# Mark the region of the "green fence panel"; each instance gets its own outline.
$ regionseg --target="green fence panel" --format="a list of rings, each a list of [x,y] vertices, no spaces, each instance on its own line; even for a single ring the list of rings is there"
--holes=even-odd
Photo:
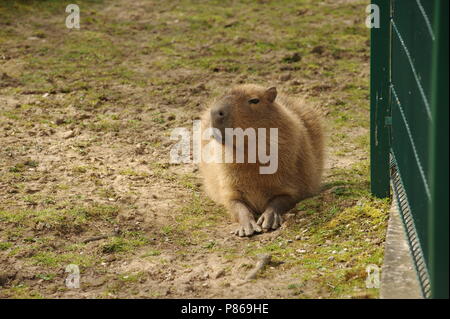
[[[400,0],[393,0],[392,7],[392,44],[391,83],[390,87],[392,96],[392,132],[391,149],[407,196],[424,257],[426,259],[428,246],[426,233],[428,217],[426,213],[431,197],[428,176],[428,132],[432,121],[430,105],[431,71],[433,38],[433,31],[428,28],[431,23],[430,18],[434,14],[426,15],[419,7],[420,2]]]
[[[389,113],[390,53],[390,0],[377,0],[371,2],[380,9],[380,28],[371,28],[371,70],[370,87],[371,92],[370,96],[371,102],[371,133],[370,137],[371,141],[371,190],[374,195],[381,198],[389,196],[390,191],[389,180],[389,135],[386,119]]]
[[[387,139],[387,147],[383,145],[382,150],[372,141],[371,164],[372,168],[372,192],[377,196],[389,194],[385,188],[384,174],[389,171],[383,166],[390,151],[391,159],[391,177],[397,198],[424,296],[438,298],[448,296],[448,120],[448,1],[440,0],[393,0],[371,2],[380,6],[380,29],[372,29],[371,54],[371,83],[372,87],[371,102],[371,134],[376,138]],[[379,93],[383,91],[388,86],[388,98],[380,104],[377,98]],[[383,177],[382,188],[379,180],[373,178],[375,174]],[[387,117],[389,125],[384,125],[380,116]],[[383,70],[387,63],[388,71]],[[447,221],[444,225],[440,221]]]
[[[449,33],[449,19],[448,15],[449,9],[449,1],[436,1],[435,8],[436,15],[434,27],[436,40],[434,44],[433,53],[432,82],[432,113],[434,121],[431,131],[430,144],[430,179],[432,200],[430,204],[429,235],[430,233],[429,248],[430,253],[429,264],[431,288],[431,297],[436,298],[449,298],[449,194],[449,96],[448,92],[449,84]]]

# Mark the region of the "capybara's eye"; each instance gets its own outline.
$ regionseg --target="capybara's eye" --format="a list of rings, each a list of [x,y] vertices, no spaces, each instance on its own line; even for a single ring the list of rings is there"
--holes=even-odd
[[[248,102],[251,104],[258,104],[260,100],[256,98],[252,99],[251,98]]]

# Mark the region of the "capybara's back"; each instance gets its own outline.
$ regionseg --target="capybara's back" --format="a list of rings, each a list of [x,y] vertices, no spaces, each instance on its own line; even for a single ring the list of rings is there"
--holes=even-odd
[[[316,192],[319,190],[324,164],[324,131],[321,112],[314,106],[308,103],[303,98],[291,98],[283,95],[278,95],[277,102],[284,105],[289,109],[293,111],[295,115],[299,117],[305,128],[305,132],[307,133],[314,156],[315,183],[317,187]]]

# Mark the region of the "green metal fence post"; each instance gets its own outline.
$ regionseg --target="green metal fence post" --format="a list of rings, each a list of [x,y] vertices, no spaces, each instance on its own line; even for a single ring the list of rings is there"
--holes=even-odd
[[[430,134],[430,171],[431,201],[429,211],[429,267],[431,286],[431,298],[449,298],[449,175],[449,95],[448,91],[449,79],[449,65],[448,61],[449,51],[448,33],[449,27],[448,15],[449,5],[448,0],[436,0],[435,7],[435,21],[434,28],[436,37],[433,49],[432,82],[432,95],[431,102],[433,123]]]
[[[371,74],[370,81],[371,90],[370,94],[371,114],[371,190],[373,195],[382,198],[389,196],[390,190],[389,149],[389,133],[388,128],[385,122],[389,113],[390,54],[390,31],[390,0],[372,0],[372,4],[378,6],[380,23],[379,28],[371,28],[371,65],[370,70]]]

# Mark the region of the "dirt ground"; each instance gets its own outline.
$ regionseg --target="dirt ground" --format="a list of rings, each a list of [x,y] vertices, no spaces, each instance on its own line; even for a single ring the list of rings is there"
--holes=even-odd
[[[334,1],[291,0],[229,1],[90,0],[77,2],[81,10],[80,30],[66,29],[66,1],[1,1],[0,10],[0,298],[377,298],[379,290],[365,288],[366,268],[368,264],[382,265],[388,202],[372,198],[369,192],[369,32],[364,23],[367,1]],[[211,99],[234,83],[254,83],[277,86],[278,90],[294,96],[304,96],[323,110],[328,134],[326,170],[321,194],[298,204],[279,230],[247,238],[239,238],[229,234],[234,226],[224,210],[205,196],[195,164],[169,164],[170,134],[175,127],[190,127]],[[272,262],[253,280],[244,280],[262,252],[272,254]],[[68,288],[65,283],[69,263],[80,268],[80,288]]]

